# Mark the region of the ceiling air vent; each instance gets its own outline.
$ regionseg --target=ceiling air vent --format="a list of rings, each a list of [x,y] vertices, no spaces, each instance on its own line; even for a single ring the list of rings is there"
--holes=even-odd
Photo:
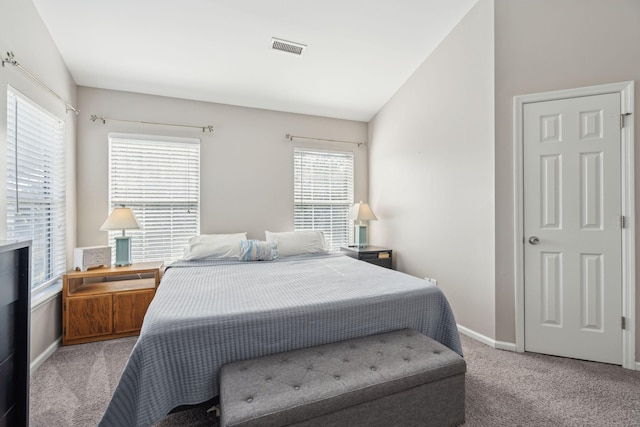
[[[272,38],[271,45],[272,49],[277,50],[295,55],[300,56],[304,50],[307,46],[303,44],[297,43],[275,38]]]

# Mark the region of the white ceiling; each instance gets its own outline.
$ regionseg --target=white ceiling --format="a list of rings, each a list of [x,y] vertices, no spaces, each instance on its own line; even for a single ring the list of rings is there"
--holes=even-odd
[[[151,94],[307,114],[364,121],[370,120],[478,0],[132,0],[33,0],[62,55],[77,85]],[[301,58],[271,50],[270,43],[272,36],[308,45]]]

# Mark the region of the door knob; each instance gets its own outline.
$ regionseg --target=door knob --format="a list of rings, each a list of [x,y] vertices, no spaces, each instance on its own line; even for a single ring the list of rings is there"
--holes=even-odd
[[[539,238],[536,236],[531,236],[528,240],[530,244],[535,245],[539,244]]]

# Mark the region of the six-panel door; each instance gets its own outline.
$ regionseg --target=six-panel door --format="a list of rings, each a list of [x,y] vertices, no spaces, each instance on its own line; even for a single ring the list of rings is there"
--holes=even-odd
[[[621,207],[620,94],[607,94],[524,104],[524,206],[525,300],[525,350],[535,352],[619,364],[622,359],[621,301],[622,297],[621,230],[620,221]]]

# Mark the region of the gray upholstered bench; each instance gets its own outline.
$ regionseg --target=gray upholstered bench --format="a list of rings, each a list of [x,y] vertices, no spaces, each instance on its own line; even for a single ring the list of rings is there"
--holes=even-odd
[[[221,427],[278,426],[449,426],[465,423],[465,379],[466,365],[462,357],[441,344],[417,332],[407,329],[398,331],[282,353],[234,363],[223,366],[220,378]]]

